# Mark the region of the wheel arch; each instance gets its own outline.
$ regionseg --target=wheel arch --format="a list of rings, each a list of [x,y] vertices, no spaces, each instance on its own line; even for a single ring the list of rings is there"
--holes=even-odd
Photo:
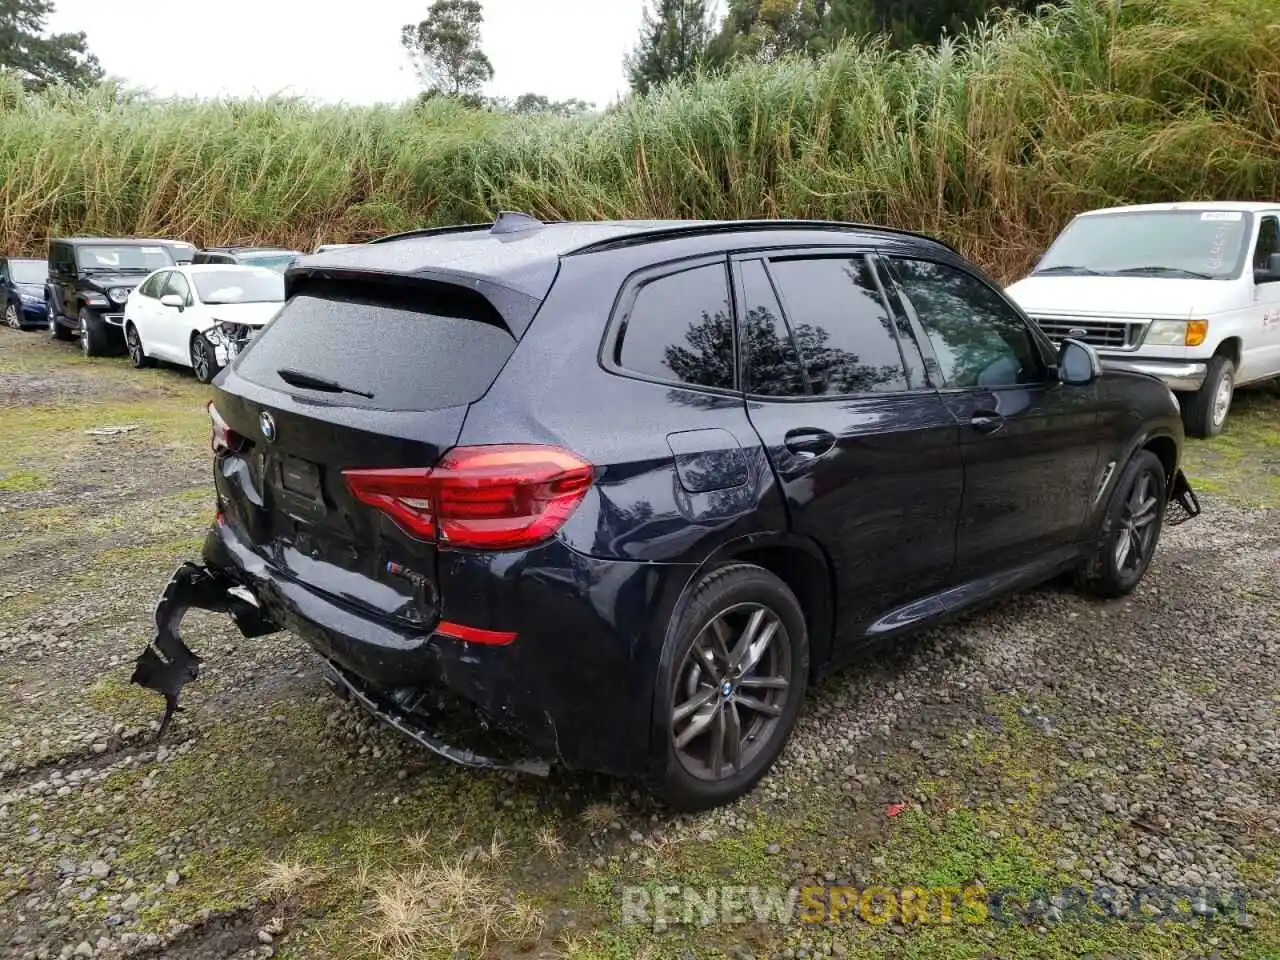
[[[1243,348],[1243,341],[1237,334],[1223,339],[1215,349],[1214,356],[1229,359],[1238,373],[1240,368]]]
[[[689,598],[706,576],[714,570],[736,563],[747,563],[761,567],[781,579],[795,595],[804,615],[809,637],[811,679],[830,657],[836,616],[836,596],[833,567],[826,553],[815,540],[789,533],[774,532],[753,534],[724,543],[702,562],[686,581],[668,619],[658,669],[658,677],[664,676],[669,666],[667,655],[671,633],[683,613]]]

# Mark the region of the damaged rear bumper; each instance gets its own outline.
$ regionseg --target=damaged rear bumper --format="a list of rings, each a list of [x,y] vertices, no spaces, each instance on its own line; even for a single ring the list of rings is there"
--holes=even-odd
[[[190,649],[181,634],[181,624],[188,610],[198,609],[229,614],[244,637],[252,639],[280,631],[287,618],[280,615],[280,599],[267,600],[231,573],[186,562],[177,570],[165,588],[155,608],[156,635],[137,659],[131,682],[161,694],[166,704],[157,739],[163,737],[175,713],[180,711],[179,698],[185,685],[198,679],[202,659]],[[420,709],[430,698],[418,690],[408,700],[402,695],[403,707],[392,696],[376,689],[322,654],[328,685],[344,700],[355,702],[366,711],[434,753],[457,764],[480,769],[507,770],[542,776],[549,774],[550,762],[539,758],[502,759],[447,742],[431,728],[430,715]]]

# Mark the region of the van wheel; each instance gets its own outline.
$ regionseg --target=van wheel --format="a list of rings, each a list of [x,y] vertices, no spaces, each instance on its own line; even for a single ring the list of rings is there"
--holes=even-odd
[[[665,645],[655,701],[652,772],[654,791],[673,808],[692,811],[725,804],[749,792],[773,765],[792,733],[806,689],[809,670],[809,650],[805,617],[792,591],[780,579],[757,565],[735,564],[712,571],[698,584]]]
[[[125,331],[126,348],[133,368],[141,369],[154,365],[154,360],[146,355],[139,335],[134,324],[129,323]]]
[[[1233,398],[1235,367],[1230,359],[1216,355],[1209,363],[1205,381],[1197,392],[1190,395],[1183,405],[1183,417],[1185,428],[1190,435],[1197,437],[1212,437],[1222,433]]]
[[[199,383],[208,384],[217,376],[221,369],[218,364],[212,347],[203,335],[197,333],[192,335],[190,346],[190,357],[192,370]]]
[[[1077,575],[1077,583],[1085,591],[1104,598],[1117,598],[1129,594],[1144,577],[1151,563],[1161,534],[1166,512],[1168,483],[1162,461],[1150,450],[1141,450],[1128,464],[1115,487],[1105,517],[1101,541],[1095,553]]]
[[[108,351],[108,334],[106,322],[101,316],[86,308],[82,308],[79,314],[80,334],[80,339],[82,351],[86,357],[97,357],[106,355]]]

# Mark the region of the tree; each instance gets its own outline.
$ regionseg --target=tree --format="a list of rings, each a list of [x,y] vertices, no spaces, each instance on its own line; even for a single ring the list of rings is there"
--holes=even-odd
[[[55,9],[52,0],[0,0],[0,71],[15,73],[27,90],[40,90],[61,82],[83,87],[92,85],[102,80],[103,72],[98,61],[87,49],[86,38],[84,32],[45,35],[45,22]]]
[[[480,31],[483,20],[481,0],[434,0],[425,20],[402,27],[401,40],[426,88],[456,97],[472,95],[494,76],[494,67],[480,47]]]
[[[553,101],[541,94],[527,93],[518,97],[509,104],[502,101],[494,101],[494,109],[520,114],[549,114],[566,117],[573,116],[592,111],[596,105],[577,98],[561,101]]]
[[[665,83],[687,75],[703,62],[714,31],[712,11],[708,0],[653,0],[653,5],[646,5],[639,44],[625,62],[632,89],[642,95]]]

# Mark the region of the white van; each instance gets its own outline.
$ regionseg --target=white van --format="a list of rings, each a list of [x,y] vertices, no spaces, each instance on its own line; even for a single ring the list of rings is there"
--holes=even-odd
[[[1055,342],[1069,336],[1095,346],[1107,366],[1124,367],[1158,376],[1180,395],[1186,427],[1191,436],[1213,436],[1222,431],[1236,386],[1280,376],[1280,203],[1174,203],[1101,209],[1075,217],[1056,239],[1029,276],[1008,287],[1008,293]]]

